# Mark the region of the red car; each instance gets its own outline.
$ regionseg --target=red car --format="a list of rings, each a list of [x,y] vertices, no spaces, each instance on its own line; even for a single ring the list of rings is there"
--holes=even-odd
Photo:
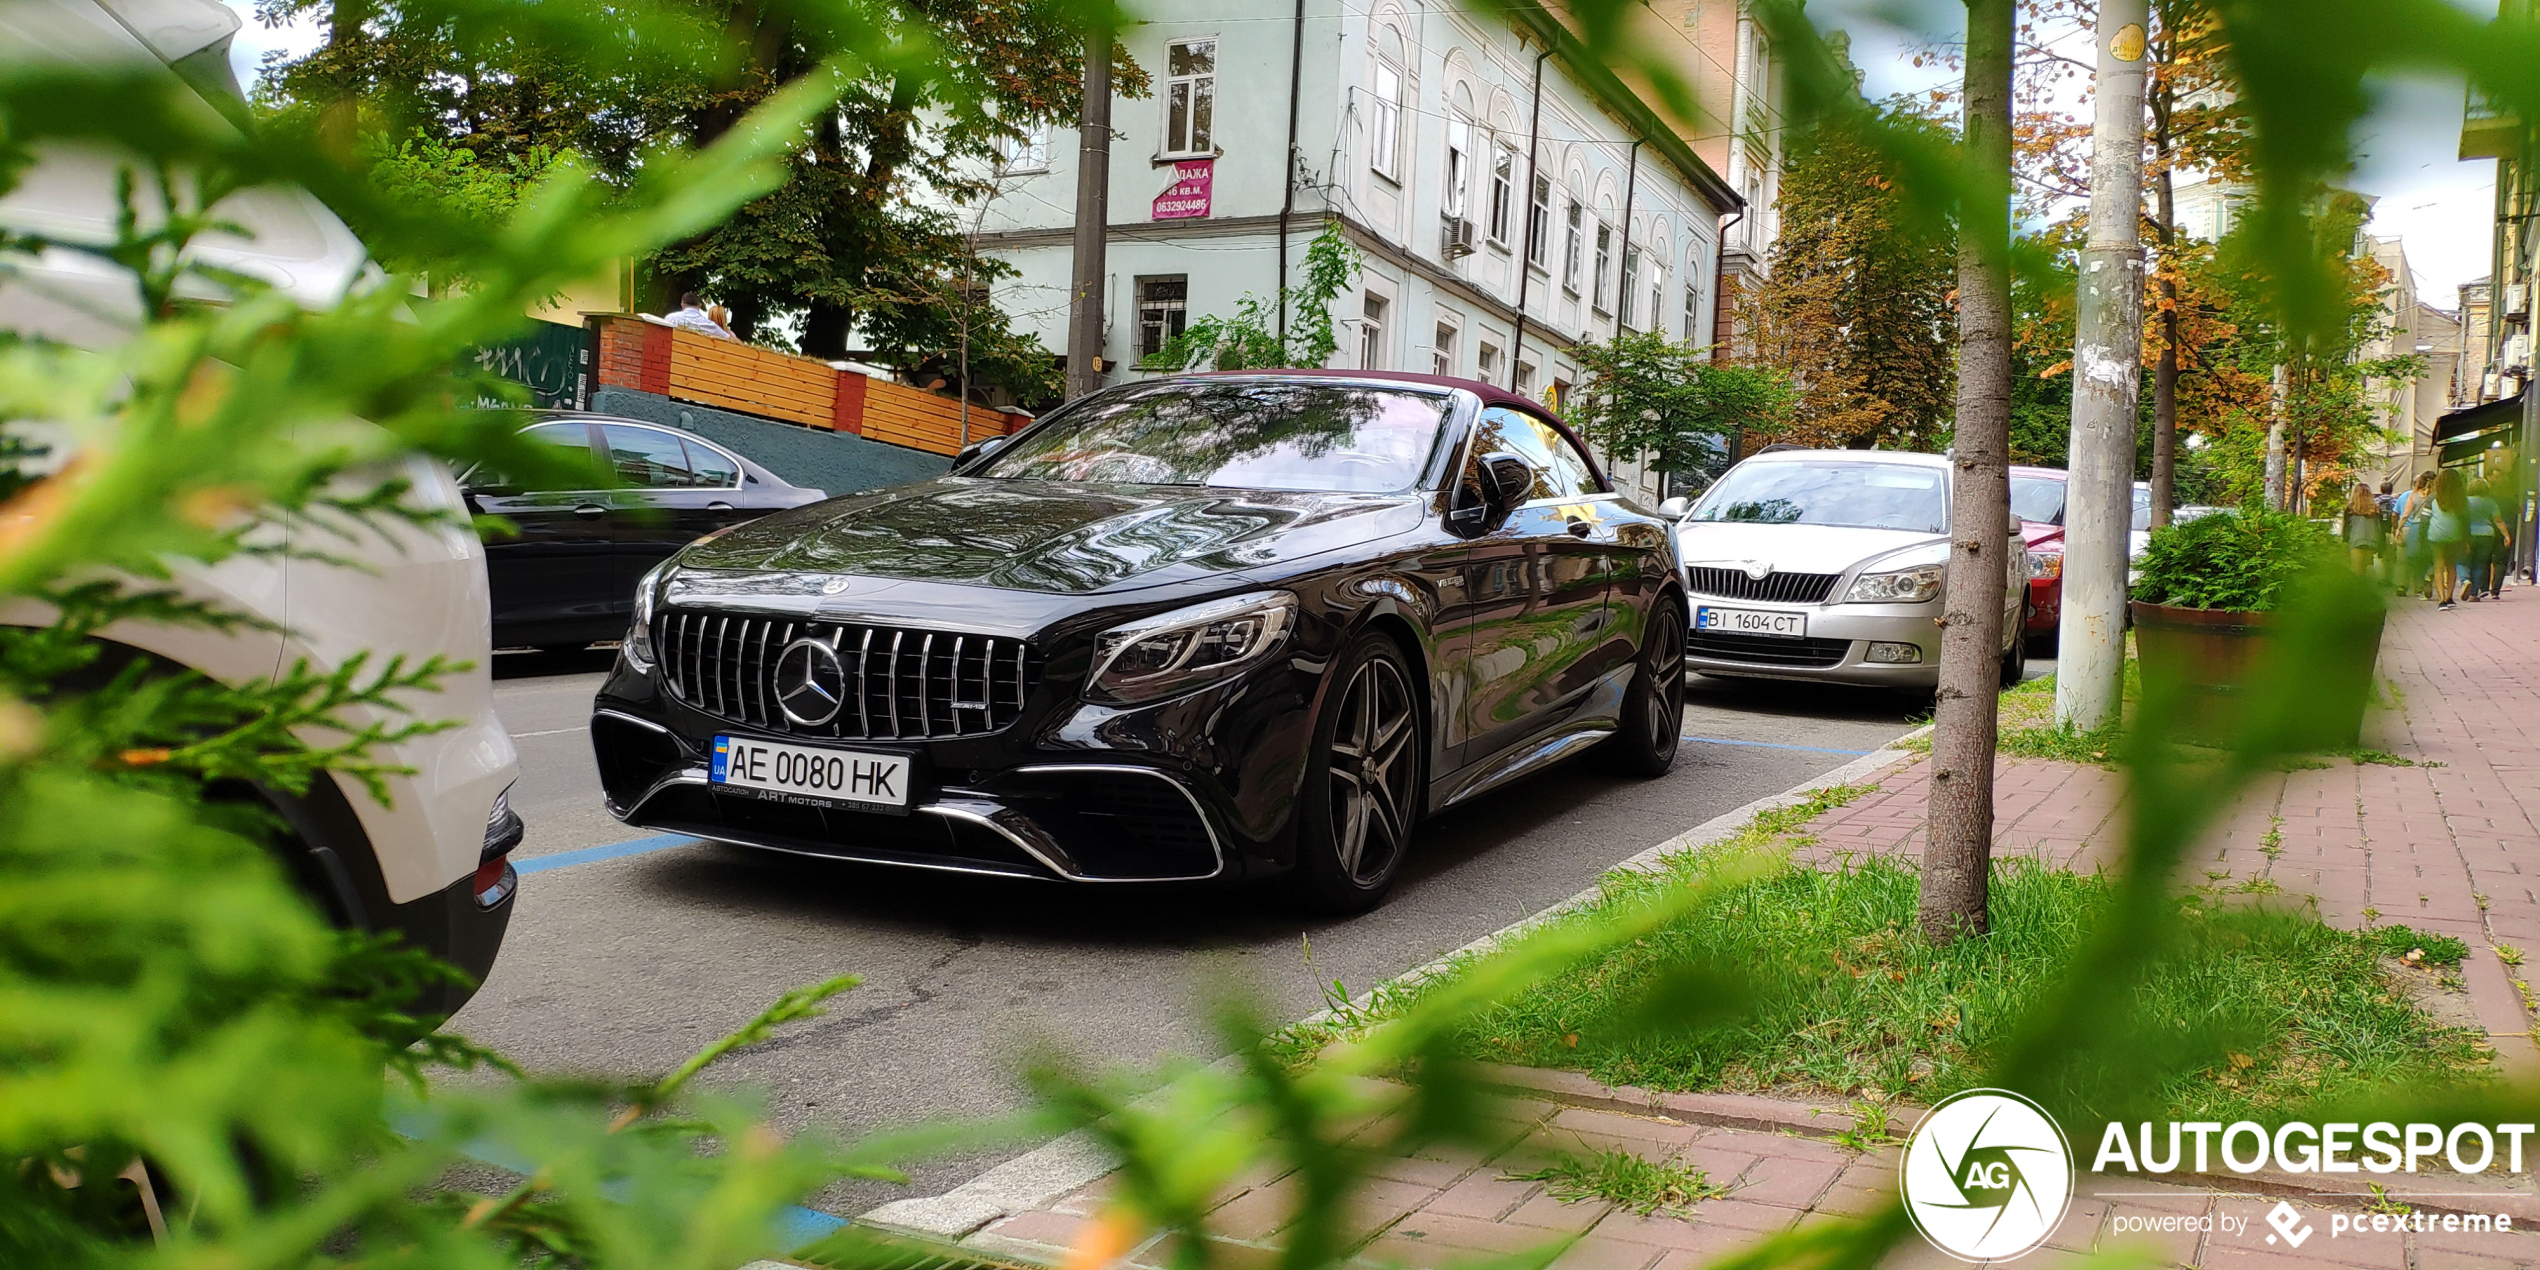
[[[2059,627],[2064,536],[2064,519],[2067,472],[2059,469],[2015,465],[2009,468],[2009,501],[2012,512],[2020,518],[2030,560],[2030,579],[2025,631],[2031,637],[2052,637]]]

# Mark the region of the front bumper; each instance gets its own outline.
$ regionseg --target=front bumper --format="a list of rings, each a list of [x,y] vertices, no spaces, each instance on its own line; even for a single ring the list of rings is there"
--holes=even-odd
[[[2024,629],[2030,635],[2048,634],[2057,630],[2060,622],[2060,577],[2048,578],[2033,578],[2028,585],[2028,614]]]
[[[1289,665],[1276,666],[1169,701],[1119,709],[1080,702],[1057,673],[1013,725],[988,735],[918,741],[821,741],[742,724],[690,707],[621,662],[596,699],[592,738],[609,812],[631,825],[808,856],[947,872],[1089,883],[1209,881],[1278,872],[1293,859],[1291,831],[1318,677]],[[718,734],[908,756],[914,783],[906,813],[807,800],[779,800],[709,782],[710,757]]]
[[[1688,633],[1688,667],[1696,672],[1718,675],[1851,684],[1902,689],[1927,689],[1937,687],[1941,637],[1939,600],[1911,605],[1854,604],[1774,605],[1696,595],[1689,601],[1697,610],[1706,603],[1749,610],[1800,613],[1807,618],[1806,637],[1739,636],[1696,630]],[[1920,661],[1902,664],[1873,662],[1867,657],[1871,642],[1908,645],[1918,650]]]

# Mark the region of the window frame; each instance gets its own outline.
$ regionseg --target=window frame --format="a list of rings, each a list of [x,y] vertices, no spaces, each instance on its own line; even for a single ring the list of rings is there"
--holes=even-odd
[[[1360,370],[1382,370],[1387,368],[1379,364],[1383,359],[1383,337],[1392,299],[1370,290],[1363,294],[1360,323]]]
[[[1207,157],[1215,154],[1213,134],[1214,116],[1214,83],[1218,71],[1217,45],[1220,41],[1216,35],[1182,37],[1167,42],[1163,64],[1165,74],[1158,94],[1163,115],[1162,144],[1157,157],[1168,158]],[[1196,46],[1206,47],[1207,71],[1175,74],[1170,71],[1175,53]],[[1186,114],[1184,136],[1174,136],[1174,98],[1176,89],[1185,90]],[[1202,87],[1209,104],[1208,123],[1203,127],[1197,120]]]
[[[997,175],[1004,176],[1047,173],[1050,169],[1050,145],[1052,126],[1047,118],[1033,118],[1021,124],[1022,137],[999,137]]]
[[[1166,275],[1133,275],[1133,296],[1138,326],[1137,345],[1141,362],[1187,329],[1189,306],[1188,274],[1170,274]],[[1159,329],[1167,327],[1154,350],[1147,347],[1148,320],[1150,301],[1147,291],[1151,284],[1179,283],[1183,291],[1176,308],[1160,307],[1174,301],[1158,299],[1156,313],[1172,315],[1159,325]]]
[[[1567,200],[1564,218],[1564,235],[1561,284],[1565,293],[1574,299],[1579,296],[1584,253],[1586,248],[1584,232],[1585,208],[1576,198]]]
[[[1450,110],[1446,120],[1446,151],[1445,184],[1441,199],[1442,212],[1447,218],[1468,220],[1471,202],[1469,189],[1473,168],[1473,154],[1478,126]]]
[[[1455,376],[1460,339],[1460,327],[1455,323],[1441,320],[1436,323],[1433,333],[1432,356],[1432,373],[1442,376]]]
[[[1514,195],[1517,148],[1509,143],[1495,141],[1492,147],[1493,163],[1486,235],[1488,241],[1503,248],[1509,245],[1509,235],[1515,222]]]
[[[1594,234],[1592,289],[1590,293],[1591,310],[1598,314],[1609,315],[1614,311],[1608,285],[1612,278],[1615,237],[1612,225],[1601,216],[1596,219]]]
[[[1534,186],[1528,208],[1528,237],[1526,245],[1528,267],[1549,271],[1554,225],[1553,210],[1553,185],[1549,176],[1538,173],[1533,178]]]
[[[1402,184],[1400,172],[1401,133],[1404,113],[1403,90],[1404,72],[1380,55],[1374,61],[1370,87],[1370,170],[1396,184]],[[1388,77],[1392,81],[1390,97],[1386,93],[1385,82]]]
[[[1641,328],[1634,324],[1635,297],[1641,278],[1641,262],[1646,253],[1639,245],[1622,250],[1617,279],[1614,314],[1620,326],[1637,331]]]

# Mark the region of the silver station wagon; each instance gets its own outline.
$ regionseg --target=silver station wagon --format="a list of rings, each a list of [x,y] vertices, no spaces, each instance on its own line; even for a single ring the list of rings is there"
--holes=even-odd
[[[1952,465],[1944,456],[1900,452],[1789,450],[1753,456],[1733,467],[1682,515],[1677,533],[1691,607],[1689,668],[1706,675],[1823,681],[1927,692],[1937,685],[1944,589],[1949,554]],[[2005,525],[2003,683],[2013,683],[2025,671],[2022,626],[2028,567],[2019,521]]]

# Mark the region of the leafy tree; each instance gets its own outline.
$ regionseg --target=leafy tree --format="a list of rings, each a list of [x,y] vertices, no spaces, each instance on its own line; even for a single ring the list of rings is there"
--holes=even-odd
[[[1782,234],[1772,249],[1769,276],[1740,299],[1740,325],[1753,336],[1740,360],[1785,373],[1798,393],[1785,434],[1799,443],[1835,447],[1941,448],[1955,412],[1955,236],[1943,221],[1916,211],[1904,188],[1907,175],[1885,147],[1871,140],[1882,129],[1934,145],[1947,143],[1947,130],[1899,104],[1878,108],[1868,127],[1856,122],[1832,123],[1790,146],[1777,202]]]
[[[557,153],[542,144],[481,159],[476,151],[452,145],[429,133],[419,131],[397,142],[378,132],[363,134],[357,148],[372,190],[385,202],[481,233],[494,233],[516,210],[523,194],[557,161]],[[461,280],[447,261],[404,254],[394,238],[375,246],[374,253],[386,267],[422,272],[436,295]]]
[[[1334,221],[1312,239],[1303,256],[1301,286],[1283,287],[1278,299],[1288,310],[1288,327],[1284,340],[1275,328],[1279,305],[1246,293],[1231,316],[1205,315],[1189,321],[1182,333],[1169,339],[1138,365],[1143,370],[1183,371],[1207,367],[1221,370],[1323,367],[1329,363],[1338,346],[1337,322],[1331,306],[1359,274],[1363,257]]]
[[[1683,474],[1717,470],[1728,439],[1743,429],[1772,435],[1782,429],[1796,395],[1783,372],[1762,367],[1713,364],[1709,351],[1674,342],[1657,332],[1625,333],[1606,341],[1579,345],[1572,351],[1584,378],[1564,404],[1564,416],[1604,452],[1626,461],[1649,455],[1659,470]]]
[[[666,7],[668,27],[682,34],[666,48],[607,29],[604,6],[588,11],[590,48],[561,47],[466,10],[354,0],[260,0],[268,22],[325,14],[332,38],[307,56],[269,62],[263,106],[317,134],[338,102],[357,101],[363,126],[422,131],[487,160],[571,147],[619,186],[634,181],[656,152],[712,142],[757,102],[814,74],[836,78],[836,106],[811,122],[789,156],[789,181],[724,222],[652,255],[650,306],[691,288],[726,302],[744,339],[778,317],[799,321],[801,352],[842,358],[856,331],[908,365],[954,352],[926,337],[965,323],[951,298],[997,275],[942,209],[986,196],[999,144],[1034,119],[1072,127],[1080,105],[1082,46],[1069,0],[937,0],[879,8],[802,6],[778,0],[681,0]],[[1002,355],[971,360],[982,381],[1032,398],[1046,376],[1001,321]],[[831,65],[831,54],[865,39],[886,14],[895,36],[932,56]],[[1114,81],[1132,96],[1145,92],[1145,71],[1116,51]]]

